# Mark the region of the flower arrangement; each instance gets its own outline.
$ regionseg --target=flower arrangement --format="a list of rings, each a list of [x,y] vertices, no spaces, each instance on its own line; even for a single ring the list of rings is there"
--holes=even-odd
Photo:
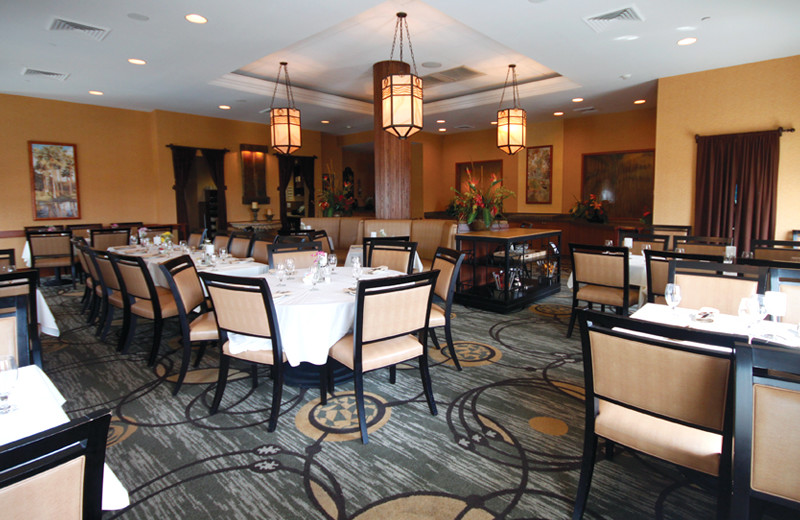
[[[502,181],[493,174],[488,187],[482,189],[481,182],[476,183],[473,179],[471,170],[467,168],[467,190],[460,192],[454,188],[455,197],[452,203],[452,207],[459,221],[471,224],[476,220],[481,221],[488,229],[502,210],[503,200],[515,196],[515,193],[502,185],[498,186]]]
[[[162,233],[161,236],[162,242],[171,243],[173,237],[171,232],[169,231]]]
[[[147,232],[148,232],[148,228],[144,227],[140,227],[138,230],[139,239],[146,238]]]
[[[319,197],[318,204],[324,216],[329,217],[335,214],[351,215],[355,201],[352,195],[352,183],[345,182],[343,186],[340,190],[331,189],[322,191]]]
[[[653,216],[652,215],[652,211],[647,207],[645,207],[645,208],[642,215],[639,220],[643,225],[648,226],[648,227],[652,225]]]
[[[608,221],[608,215],[603,206],[603,202],[597,199],[597,198],[594,194],[590,194],[588,199],[583,201],[577,200],[575,204],[569,211],[574,219],[583,218],[590,222],[600,222],[604,223]]]

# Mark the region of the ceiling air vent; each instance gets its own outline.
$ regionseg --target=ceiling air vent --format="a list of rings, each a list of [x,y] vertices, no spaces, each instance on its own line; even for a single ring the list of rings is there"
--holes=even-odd
[[[458,67],[433,73],[422,77],[424,87],[436,86],[440,84],[451,83],[462,81],[485,75],[484,73],[481,73],[464,66],[460,66]]]
[[[49,71],[37,70],[38,69],[25,68],[22,73],[22,75],[27,76],[33,76],[45,78],[52,79],[60,81],[65,81],[69,77],[69,73],[61,73]]]
[[[582,18],[595,32],[599,33],[610,29],[616,24],[620,22],[640,22],[645,20],[639,11],[633,4],[629,6],[612,11]]]
[[[50,31],[76,31],[84,34],[97,41],[102,41],[110,31],[109,29],[102,28],[58,18],[55,18],[49,28]]]
[[[586,113],[597,112],[596,108],[592,106],[587,107],[576,108],[572,110],[575,112],[582,113]]]

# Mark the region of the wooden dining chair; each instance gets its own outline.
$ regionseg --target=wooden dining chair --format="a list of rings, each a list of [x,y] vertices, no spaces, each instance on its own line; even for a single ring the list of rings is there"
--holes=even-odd
[[[371,238],[367,242],[365,238],[364,260],[365,258],[364,267],[370,267],[387,266],[389,269],[410,274],[413,272],[413,267],[418,243],[393,239],[379,239]]]
[[[675,237],[688,236],[692,236],[692,226],[688,225],[670,225],[654,224],[649,227],[649,233],[657,235],[666,235],[670,237],[670,241],[667,245],[667,249],[675,249]]]
[[[724,256],[726,251],[726,247],[731,244],[731,239],[726,237],[681,236],[675,236],[673,239],[673,250],[682,249],[684,253]]]
[[[168,232],[173,235],[173,241],[177,243],[178,237],[176,231],[173,226],[169,225],[150,225],[145,227],[141,225],[139,230],[141,233],[142,229],[140,228],[145,228],[143,235],[151,240],[164,234]]]
[[[279,234],[274,237],[273,242],[275,244],[293,244],[305,242],[309,242],[310,238],[308,234],[304,233],[300,234]]]
[[[38,272],[32,269],[25,269],[11,272],[0,272],[0,315],[4,321],[4,333],[0,335],[3,339],[8,341],[6,348],[17,358],[19,366],[35,364],[42,368],[42,350],[40,340],[37,307],[37,290]]]
[[[396,364],[417,358],[423,389],[431,414],[436,416],[437,412],[428,366],[427,336],[432,298],[439,271],[428,271],[423,273],[358,281],[353,333],[345,336],[332,346],[329,352],[328,370],[323,373],[322,387],[327,389],[327,382],[331,381],[333,366],[330,360],[335,360],[353,371],[356,401],[361,437],[364,444],[368,442],[367,425],[364,404],[363,373],[390,366],[390,383],[395,384]],[[391,312],[391,319],[387,319],[387,312]]]
[[[775,503],[785,508],[794,510],[794,517],[800,516],[800,433],[796,426],[800,421],[800,358],[795,349],[753,340],[752,346],[744,342],[738,343],[736,350],[736,385],[735,445],[733,471],[732,519],[749,520],[756,501],[760,506],[765,502]]]
[[[229,249],[229,245],[231,237],[221,233],[217,233],[214,237],[212,241],[215,250],[218,251],[223,248],[225,249]]]
[[[90,229],[90,234],[91,248],[99,250],[106,250],[111,247],[126,246],[130,243],[131,228],[127,227],[112,228]]]
[[[61,269],[70,268],[72,276],[71,283],[73,290],[75,286],[75,271],[74,254],[72,244],[72,231],[45,231],[27,231],[26,236],[30,246],[31,258],[31,267],[40,271],[40,281],[42,276],[41,269],[55,269],[55,284],[60,285],[64,282],[61,277]]]
[[[669,281],[669,265],[672,260],[679,261],[722,262],[724,257],[720,256],[682,253],[671,251],[644,250],[645,262],[647,281],[647,303],[667,304],[664,296],[666,286]]]
[[[620,231],[618,246],[623,246],[625,237],[632,239],[632,246],[630,249],[630,255],[641,255],[646,246],[650,246],[650,250],[664,251],[668,249],[668,244],[670,239],[669,235],[642,234],[633,232],[624,231]]]
[[[250,251],[253,239],[252,235],[246,234],[233,234],[230,238],[227,249],[230,255],[237,258],[246,258],[250,256]]]
[[[629,249],[624,247],[598,246],[593,245],[569,244],[573,268],[573,298],[571,314],[566,337],[571,337],[581,300],[588,303],[588,308],[592,308],[593,304],[599,304],[604,311],[606,305],[616,309],[617,314],[628,316],[629,305],[638,301],[638,290],[629,285]]]
[[[98,276],[99,288],[94,289],[100,298],[100,307],[98,323],[96,334],[103,342],[108,334],[113,321],[115,308],[124,312],[125,304],[120,280],[112,264],[109,252],[91,249],[88,257],[95,262],[96,270]],[[130,324],[130,321],[123,318],[123,328],[119,338],[117,350],[121,350],[124,346]]]
[[[271,410],[268,425],[269,433],[275,430],[280,410],[284,376],[283,364],[287,361],[282,344],[279,325],[271,292],[266,279],[228,276],[203,271],[200,275],[205,284],[213,304],[221,347],[221,353],[217,385],[210,411],[212,415],[218,411],[227,383],[229,366],[232,358],[254,364],[253,376],[253,386],[257,384],[255,369],[258,365],[265,365],[270,367],[273,385]],[[231,349],[229,333],[247,336],[251,339],[259,338],[264,340],[264,348],[260,350],[247,350],[236,353]],[[321,390],[322,401],[326,403],[326,393]]]
[[[334,252],[334,247],[331,239],[323,228],[319,230],[315,230],[311,236],[311,240],[320,244],[321,250],[329,254]]]
[[[0,502],[5,519],[34,519],[100,520],[102,516],[102,495],[105,454],[111,415],[108,410],[101,410],[0,447]]]
[[[321,251],[320,244],[316,242],[299,242],[301,243],[271,244],[267,244],[267,251],[270,268],[275,268],[279,263],[283,263],[289,258],[294,259],[296,269],[304,269],[313,265],[318,255],[319,251]]]
[[[438,247],[434,256],[431,270],[438,270],[439,274],[434,291],[435,295],[441,299],[444,307],[432,302],[429,323],[429,331],[432,339],[437,348],[442,349],[436,336],[435,329],[440,327],[444,328],[446,342],[452,361],[459,372],[462,368],[456,353],[452,337],[451,324],[452,306],[455,289],[462,264],[466,255],[458,251],[442,247]]]
[[[14,247],[9,249],[0,249],[0,270],[9,270],[10,267],[12,271],[16,266],[16,262],[15,251]]]
[[[73,238],[81,238],[85,240],[90,239],[90,233],[91,229],[100,229],[104,226],[100,223],[95,223],[91,224],[77,224],[67,225],[65,229],[72,231]]]
[[[730,503],[733,436],[735,336],[646,322],[583,309],[579,314],[585,383],[585,421],[583,451],[579,484],[572,519],[582,518],[588,499],[599,438],[605,439],[607,461],[613,458],[615,443],[688,469],[690,473],[717,477],[717,519],[726,520]]]
[[[269,264],[269,259],[268,246],[272,244],[272,241],[268,240],[258,239],[254,239],[251,246],[250,256],[257,262],[264,264]]]
[[[721,314],[737,315],[741,299],[757,293],[762,294],[766,288],[767,272],[766,267],[713,262],[681,261],[672,260],[669,268],[668,283],[674,283],[680,287],[681,297],[678,307],[692,309],[699,309],[703,307],[711,307],[719,310]]]
[[[767,260],[785,262],[800,263],[800,243],[791,241],[760,240],[752,240],[751,245],[753,258],[759,260]]]
[[[199,248],[201,244],[205,241],[207,232],[204,228],[201,232],[190,232],[187,243],[188,246],[193,249]]]
[[[218,333],[215,315],[208,302],[192,259],[189,255],[183,255],[161,263],[159,267],[167,281],[177,308],[177,313],[181,330],[182,358],[178,377],[173,390],[173,395],[177,395],[185,378],[191,358],[192,344],[199,344],[200,348],[194,366],[198,366],[208,344],[218,341]]]
[[[148,358],[148,366],[154,366],[160,347],[164,320],[178,315],[177,303],[170,289],[155,285],[146,262],[141,256],[130,256],[110,253],[110,258],[121,288],[123,303],[123,330],[124,336],[121,337],[121,353],[127,353],[135,333],[138,317],[153,320],[153,337],[151,349]]]

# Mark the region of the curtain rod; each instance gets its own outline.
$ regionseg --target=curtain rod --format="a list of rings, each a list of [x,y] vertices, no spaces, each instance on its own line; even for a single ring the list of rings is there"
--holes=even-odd
[[[209,148],[195,147],[176,145],[175,145],[171,143],[165,146],[168,148],[180,147],[183,148],[193,148],[196,150],[202,150],[206,149],[211,150],[218,150],[222,151],[226,153],[230,152],[230,150],[226,148],[220,149],[213,149]]]
[[[785,129],[783,127],[779,127],[774,131],[777,131],[780,137],[785,132],[791,133],[795,132],[795,128],[791,128]],[[761,133],[765,131],[757,131],[755,132],[734,133],[728,134],[720,134],[712,136],[714,137],[718,137],[730,135],[744,135],[748,134]],[[700,137],[713,137],[711,136],[702,136],[698,134],[695,134],[695,141],[697,142]],[[770,132],[769,130],[765,132]]]

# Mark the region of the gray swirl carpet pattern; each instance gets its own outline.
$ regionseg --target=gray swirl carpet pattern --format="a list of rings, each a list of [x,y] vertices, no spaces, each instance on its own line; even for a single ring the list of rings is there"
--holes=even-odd
[[[105,514],[104,518],[161,519],[396,519],[569,518],[578,480],[583,431],[582,370],[579,339],[564,339],[571,296],[567,289],[526,310],[505,316],[455,305],[453,328],[463,372],[457,372],[443,351],[430,350],[431,372],[439,416],[429,415],[416,366],[403,366],[391,386],[386,369],[365,375],[371,442],[363,446],[358,435],[352,382],[341,383],[326,407],[320,406],[318,389],[285,388],[277,430],[269,434],[266,429],[272,385],[266,372],[260,374],[260,385],[253,389],[244,364],[232,371],[219,413],[208,415],[216,379],[217,353],[211,347],[198,368],[192,370],[177,397],[170,394],[179,362],[177,323],[168,322],[155,369],[145,366],[152,328],[144,319],[128,356],[115,352],[119,323],[104,343],[98,340],[79,312],[81,290],[42,288],[61,328],[61,338],[43,336],[45,370],[67,399],[65,409],[71,417],[104,407],[114,412],[106,459],[130,493],[130,508]],[[672,466],[624,449],[611,460],[597,462],[586,519],[662,518],[667,519],[713,518],[715,502],[711,485],[693,480]]]

